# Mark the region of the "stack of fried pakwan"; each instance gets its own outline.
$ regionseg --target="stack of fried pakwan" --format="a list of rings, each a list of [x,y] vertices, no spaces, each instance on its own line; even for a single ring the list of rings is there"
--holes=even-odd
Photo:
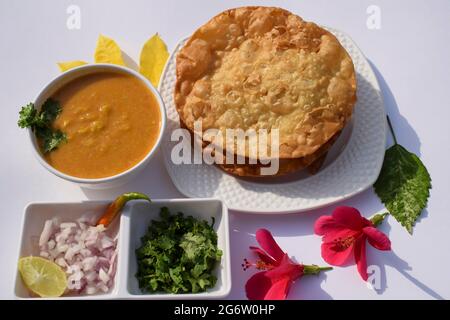
[[[226,129],[242,129],[247,132],[265,129],[269,132],[267,141],[258,141],[266,146],[268,158],[279,160],[279,171],[274,175],[283,175],[308,167],[313,174],[322,165],[327,152],[351,117],[356,99],[356,82],[353,61],[334,35],[313,23],[304,21],[299,17],[283,9],[268,7],[244,7],[225,11],[211,19],[191,36],[176,58],[176,69],[177,79],[174,97],[182,126],[194,133],[194,123],[201,119],[203,148],[214,146],[214,151],[221,150],[234,162],[218,165],[229,173],[241,176],[262,176],[261,168],[265,166],[261,156],[251,148],[257,140],[251,140],[248,135],[244,137],[245,147],[237,148],[241,141],[235,136],[227,136]],[[218,129],[224,139],[218,139],[216,135],[203,135],[207,129]],[[272,143],[270,133],[278,130],[279,138]],[[238,157],[246,163],[237,164]]]

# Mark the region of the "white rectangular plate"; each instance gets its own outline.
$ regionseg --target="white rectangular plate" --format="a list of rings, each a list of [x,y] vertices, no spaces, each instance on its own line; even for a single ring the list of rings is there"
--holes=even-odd
[[[54,298],[59,300],[84,299],[196,299],[223,298],[227,296],[231,289],[231,278],[229,232],[228,212],[226,207],[220,199],[160,199],[149,203],[145,201],[133,201],[125,206],[121,216],[109,226],[107,232],[113,237],[118,236],[118,262],[114,286],[111,291],[105,294],[87,295],[73,295]],[[135,276],[137,266],[135,251],[140,245],[140,239],[145,233],[151,220],[159,220],[159,208],[166,206],[172,214],[182,212],[186,215],[191,215],[196,218],[211,221],[211,217],[215,218],[214,228],[218,236],[218,247],[223,253],[221,261],[216,267],[215,274],[218,280],[214,288],[209,289],[205,292],[194,294],[169,294],[165,293],[145,294],[140,291]],[[99,217],[111,201],[85,201],[83,202],[61,203],[33,203],[27,206],[24,213],[21,241],[18,258],[31,255],[39,256],[38,240],[46,220],[58,216],[62,222],[68,222],[75,221],[87,212],[94,217]],[[48,299],[32,297],[24,285],[19,273],[16,271],[16,277],[14,293],[17,299]]]

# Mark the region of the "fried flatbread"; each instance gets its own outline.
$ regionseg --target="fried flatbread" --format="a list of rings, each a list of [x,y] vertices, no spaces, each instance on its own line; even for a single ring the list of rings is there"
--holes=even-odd
[[[279,166],[277,173],[269,177],[273,177],[276,177],[293,173],[306,168],[310,174],[316,174],[322,166],[326,158],[328,151],[341,134],[340,130],[328,141],[312,154],[301,158],[283,159],[279,159]],[[215,165],[230,174],[245,177],[268,177],[268,176],[261,174],[261,168],[270,166],[270,164],[263,164],[258,160],[256,164],[251,164],[248,158],[244,158],[245,164],[238,164],[236,155],[234,155],[232,164],[224,163]],[[191,145],[195,144],[194,137],[194,133],[180,119],[180,127],[189,131],[191,139]],[[202,140],[201,148],[204,149],[210,144]],[[226,160],[226,150],[223,151],[224,157]]]
[[[181,120],[193,131],[195,120],[202,120],[203,131],[211,128],[223,131],[224,136],[226,128],[255,129],[279,130],[279,159],[303,158],[314,154],[343,128],[350,118],[356,101],[356,84],[354,67],[350,57],[334,35],[313,23],[304,21],[299,17],[283,9],[270,7],[242,7],[222,12],[195,31],[177,56],[176,72],[177,76],[174,99]],[[246,148],[240,155],[248,157],[250,151]],[[271,150],[269,140],[267,148]]]

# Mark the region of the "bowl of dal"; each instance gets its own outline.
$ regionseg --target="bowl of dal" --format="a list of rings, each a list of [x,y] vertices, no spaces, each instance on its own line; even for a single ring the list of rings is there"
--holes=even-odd
[[[52,124],[52,129],[63,132],[66,136],[66,141],[50,152],[43,152],[43,141],[29,128],[29,133],[35,155],[43,166],[58,177],[79,184],[84,187],[100,189],[114,187],[125,183],[144,168],[154,154],[160,143],[166,124],[166,117],[164,104],[158,92],[145,77],[131,69],[111,64],[92,64],[74,68],[58,76],[48,83],[34,101],[34,105],[38,111],[48,99],[58,102],[61,110]]]

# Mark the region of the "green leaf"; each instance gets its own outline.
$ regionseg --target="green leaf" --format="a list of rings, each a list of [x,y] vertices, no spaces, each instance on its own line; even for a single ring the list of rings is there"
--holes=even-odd
[[[22,107],[19,113],[19,115],[18,126],[21,128],[25,128],[34,126],[35,121],[37,113],[33,103],[26,104],[28,105]]]
[[[49,152],[55,149],[62,143],[67,142],[67,139],[66,134],[58,130],[56,131],[51,131],[51,133],[44,138],[43,143],[43,148],[45,153]]]
[[[425,166],[417,156],[407,150],[399,144],[395,144],[386,151],[384,162],[379,176],[374,185],[374,190],[386,207],[392,216],[411,233],[414,225],[422,210],[426,207],[431,187],[431,178]]]
[[[57,116],[61,113],[62,109],[58,101],[50,98],[45,101],[45,102],[42,106],[41,110],[40,115],[45,123],[50,124],[55,120]]]
[[[42,106],[41,111],[38,113],[33,103],[31,103],[21,108],[19,115],[18,126],[21,128],[31,128],[39,139],[41,139],[42,144],[42,148],[45,154],[55,149],[62,143],[67,141],[66,135],[62,132],[58,130],[53,130],[51,126],[53,122],[61,112],[62,110],[59,102],[50,98],[46,100]]]

